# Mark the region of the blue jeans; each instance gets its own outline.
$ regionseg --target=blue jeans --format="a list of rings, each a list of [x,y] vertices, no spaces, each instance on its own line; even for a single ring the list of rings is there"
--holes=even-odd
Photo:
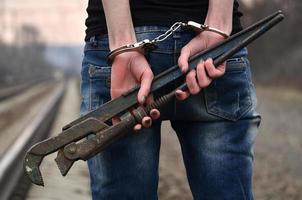
[[[253,143],[254,143],[260,121],[260,117],[255,110],[256,104],[256,98],[251,78],[251,74],[246,49],[243,49],[227,62],[226,72],[224,76],[213,81],[210,86],[199,93],[184,101],[175,101],[171,103],[161,111],[161,119],[155,122],[151,128],[142,130],[140,134],[129,134],[98,155],[88,161],[91,183],[92,196],[94,200],[121,200],[125,199],[142,200],[157,200],[159,150],[160,146],[160,128],[162,120],[170,120],[173,128],[176,132],[180,143],[189,183],[194,199],[199,200],[203,199],[218,200],[224,199],[237,200],[243,199],[248,200],[253,199],[252,188]],[[104,103],[110,100],[110,75],[111,69],[106,62],[106,56],[109,52],[107,35],[92,38],[86,42],[82,70],[81,93],[82,97],[81,114],[97,108]],[[155,75],[176,64],[182,47],[194,37],[194,33],[186,31],[177,31],[170,38],[159,44],[157,49],[146,56]],[[147,39],[152,39],[168,29],[164,27],[152,26],[136,27],[136,33],[138,40]]]

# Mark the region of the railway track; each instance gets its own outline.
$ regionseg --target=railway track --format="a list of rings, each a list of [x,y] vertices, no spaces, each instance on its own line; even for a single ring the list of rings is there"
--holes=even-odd
[[[65,90],[65,84],[62,83],[52,91],[45,102],[43,102],[43,106],[35,116],[35,117],[30,120],[30,122],[23,130],[9,147],[5,151],[0,158],[0,200],[12,200],[23,199],[30,185],[26,177],[24,177],[23,168],[23,159],[26,151],[30,146],[36,142],[41,140],[47,137],[50,128],[55,117],[62,98]]]
[[[0,91],[0,101],[7,99],[20,93],[25,91],[30,88],[36,84],[40,83],[48,80],[34,80],[26,83],[20,84],[6,88],[1,88]]]

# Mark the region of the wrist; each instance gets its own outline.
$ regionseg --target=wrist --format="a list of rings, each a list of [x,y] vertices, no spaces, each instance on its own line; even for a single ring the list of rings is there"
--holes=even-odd
[[[137,41],[133,30],[133,33],[128,33],[128,34],[124,32],[116,33],[109,33],[109,47],[111,51],[113,50],[129,44],[136,43]]]
[[[216,29],[222,32],[228,34],[226,35],[230,35],[232,31],[232,20],[222,19],[221,20],[216,18],[214,19],[210,19],[208,18],[206,19],[204,24],[214,29]]]
[[[233,0],[209,0],[209,6],[207,16],[205,22],[205,24],[213,28],[217,29],[230,35],[232,31],[233,10]]]
[[[110,51],[107,57],[107,60],[108,64],[111,64],[114,59],[117,55],[122,54],[128,52],[135,52],[139,53],[143,55],[145,54],[145,49],[144,45],[147,44],[151,44],[149,40],[147,39],[140,42],[129,44],[122,46]]]

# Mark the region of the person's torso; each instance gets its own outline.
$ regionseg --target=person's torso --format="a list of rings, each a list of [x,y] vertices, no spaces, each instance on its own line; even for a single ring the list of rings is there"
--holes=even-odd
[[[203,23],[206,17],[208,8],[208,0],[189,0],[191,1],[183,0],[130,0],[130,5],[132,17],[133,22],[134,26],[147,26],[145,25],[169,26],[178,21],[185,22],[190,21],[195,21],[201,23]],[[87,11],[88,17],[86,20],[86,40],[93,36],[101,35],[107,33],[106,21],[102,4],[101,0],[89,0]],[[240,18],[242,15],[238,10],[238,2],[235,0],[234,2],[233,19],[233,33],[237,32],[242,29],[240,22]]]

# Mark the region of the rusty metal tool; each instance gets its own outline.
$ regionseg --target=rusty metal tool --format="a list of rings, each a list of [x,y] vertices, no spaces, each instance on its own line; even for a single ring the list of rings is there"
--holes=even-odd
[[[55,152],[59,152],[55,160],[63,176],[67,174],[75,161],[80,160],[86,160],[90,158],[103,150],[115,141],[127,133],[135,124],[140,123],[143,117],[148,115],[149,111],[154,108],[160,109],[167,104],[174,98],[176,89],[186,89],[186,84],[181,82],[165,95],[161,96],[155,100],[153,104],[146,106],[139,106],[137,99],[137,95],[139,87],[135,87],[121,96],[104,104],[97,109],[75,120],[64,127],[61,133],[54,137],[45,140],[32,146],[28,151],[24,160],[24,170],[26,174],[33,183],[39,185],[44,185],[41,173],[39,167],[44,157]],[[189,68],[194,69],[200,60],[205,60],[208,58],[213,58],[215,66],[220,65],[242,48],[246,46],[253,41],[262,35],[282,20],[284,16],[280,10],[244,30],[230,37],[224,41],[211,48],[207,49],[200,53],[190,58],[189,63]],[[178,66],[176,65],[161,73],[154,78],[151,88],[151,94],[163,90],[168,84],[173,83],[178,80],[182,80],[185,75],[180,70]],[[120,117],[121,121],[113,125],[109,126],[107,122],[116,116]]]

